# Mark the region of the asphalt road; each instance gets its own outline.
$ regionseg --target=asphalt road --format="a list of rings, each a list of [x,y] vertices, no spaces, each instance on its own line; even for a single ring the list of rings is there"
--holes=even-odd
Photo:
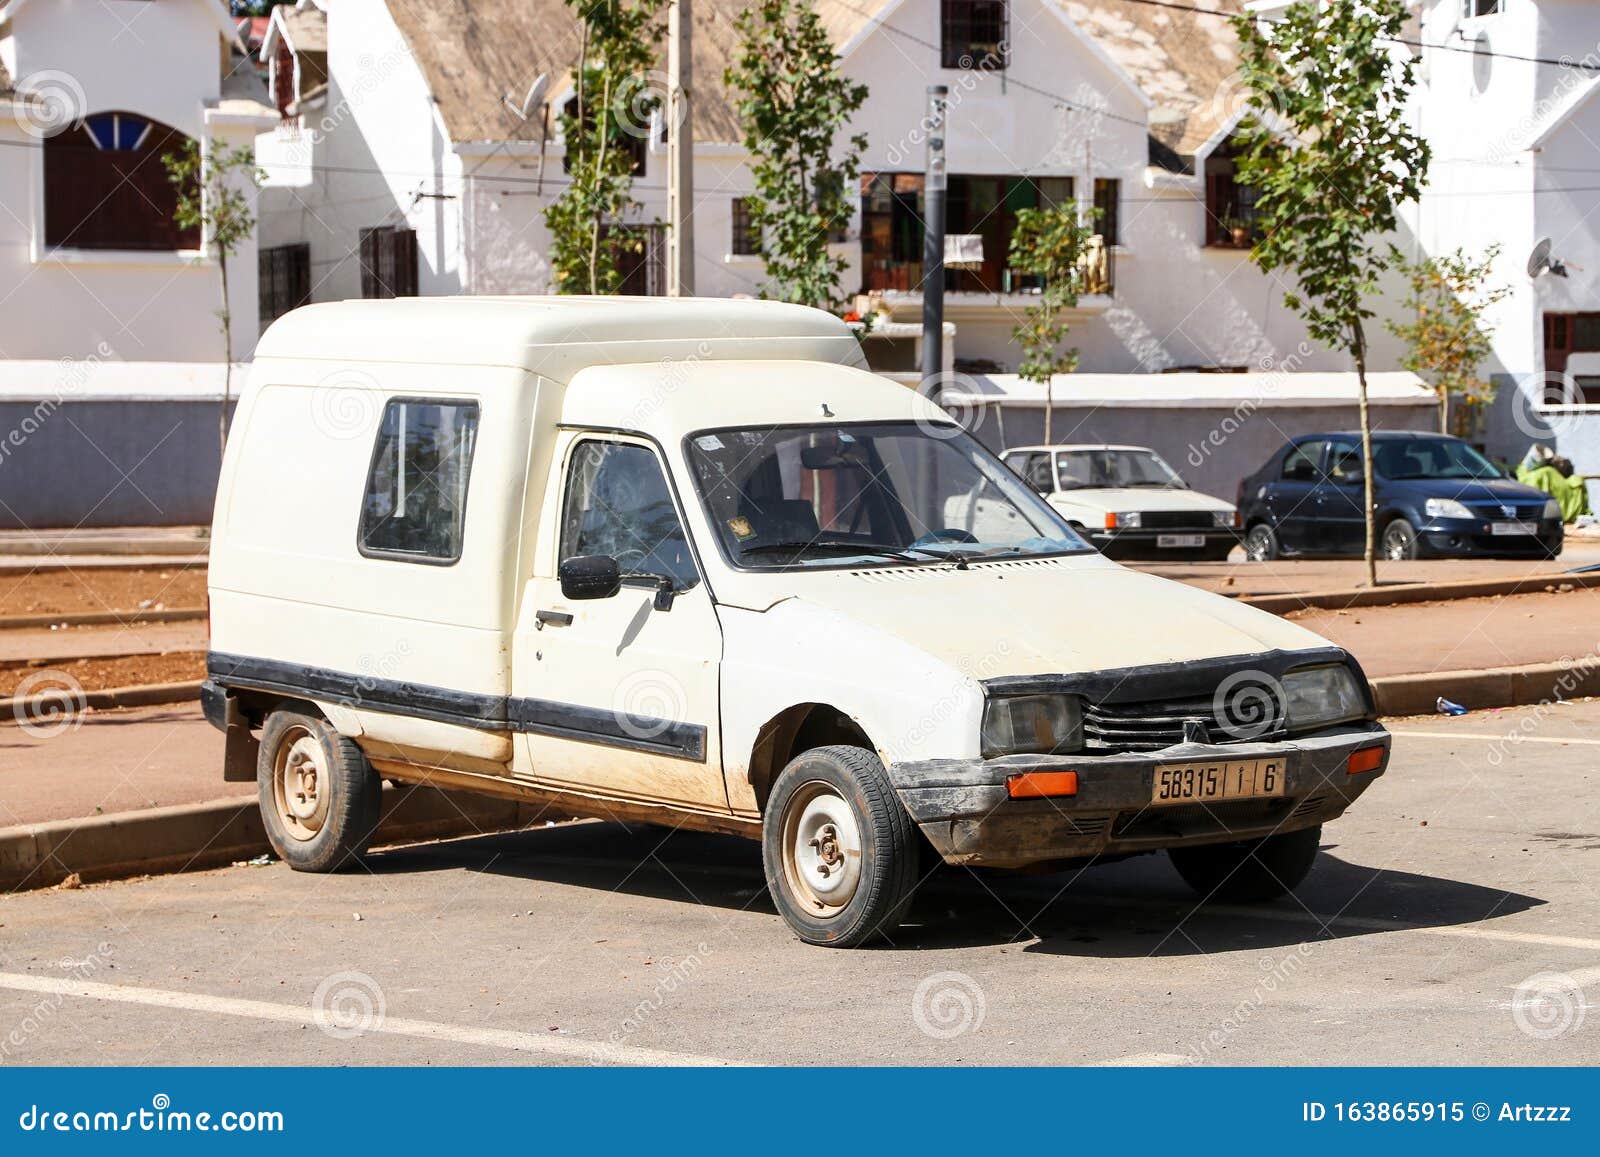
[[[297,875],[277,864],[0,898],[0,1064],[432,1064],[720,1061],[826,1066],[853,1064],[1597,1064],[1600,1050],[1600,701],[1563,706],[1400,722],[1393,771],[1325,834],[1324,855],[1298,897],[1256,909],[1197,907],[1163,858],[1148,857],[1070,875],[1003,878],[942,869],[929,879],[894,946],[845,953],[808,947],[792,939],[765,899],[756,846],[734,839],[598,824],[571,825],[380,852],[366,872],[327,877]]]

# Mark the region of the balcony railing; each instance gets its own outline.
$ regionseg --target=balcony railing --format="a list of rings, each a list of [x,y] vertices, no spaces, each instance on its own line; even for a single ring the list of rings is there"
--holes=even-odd
[[[1041,288],[1039,279],[995,262],[985,262],[981,267],[960,269],[947,267],[945,271],[945,288],[947,293],[973,293],[997,295],[1029,294]],[[919,261],[900,261],[869,257],[864,268],[864,291],[919,292],[923,285],[923,263]],[[1095,235],[1079,260],[1079,295],[1113,296],[1115,291],[1115,250]]]

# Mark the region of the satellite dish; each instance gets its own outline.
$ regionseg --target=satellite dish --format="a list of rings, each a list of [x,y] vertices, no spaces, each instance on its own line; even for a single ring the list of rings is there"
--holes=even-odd
[[[536,77],[519,105],[508,92],[502,99],[505,106],[521,120],[528,120],[542,103],[549,85],[549,74],[541,73]]]
[[[1528,261],[1527,271],[1530,278],[1537,278],[1547,272],[1558,277],[1567,277],[1567,270],[1564,264],[1552,256],[1552,241],[1547,237],[1537,242]]]

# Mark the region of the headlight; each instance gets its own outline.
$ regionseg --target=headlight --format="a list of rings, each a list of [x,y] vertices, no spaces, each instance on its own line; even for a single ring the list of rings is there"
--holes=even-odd
[[[1236,511],[1220,511],[1213,513],[1213,522],[1216,527],[1236,527],[1238,520],[1238,516]]]
[[[1476,517],[1472,511],[1461,502],[1450,499],[1438,499],[1430,498],[1425,501],[1424,506],[1425,514],[1430,518],[1471,519]]]
[[[1287,672],[1282,681],[1287,711],[1287,725],[1291,731],[1299,731],[1361,717],[1367,713],[1365,698],[1350,669],[1343,665],[1328,665]]]
[[[1014,754],[1037,754],[1071,752],[1082,749],[1081,705],[1078,697],[1069,695],[1023,695],[991,698],[986,704],[982,724],[982,751],[985,757]]]
[[[1106,514],[1106,529],[1138,529],[1141,524],[1141,512],[1119,512]]]
[[[1562,518],[1562,512],[1559,502],[1555,499],[1549,499],[1545,504],[1542,517],[1547,520],[1554,519],[1558,520]]]

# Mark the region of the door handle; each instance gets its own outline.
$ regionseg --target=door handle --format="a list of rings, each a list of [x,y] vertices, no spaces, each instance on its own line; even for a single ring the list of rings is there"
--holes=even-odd
[[[546,626],[568,626],[573,622],[573,616],[569,613],[541,609],[536,612],[536,629],[541,630]]]

